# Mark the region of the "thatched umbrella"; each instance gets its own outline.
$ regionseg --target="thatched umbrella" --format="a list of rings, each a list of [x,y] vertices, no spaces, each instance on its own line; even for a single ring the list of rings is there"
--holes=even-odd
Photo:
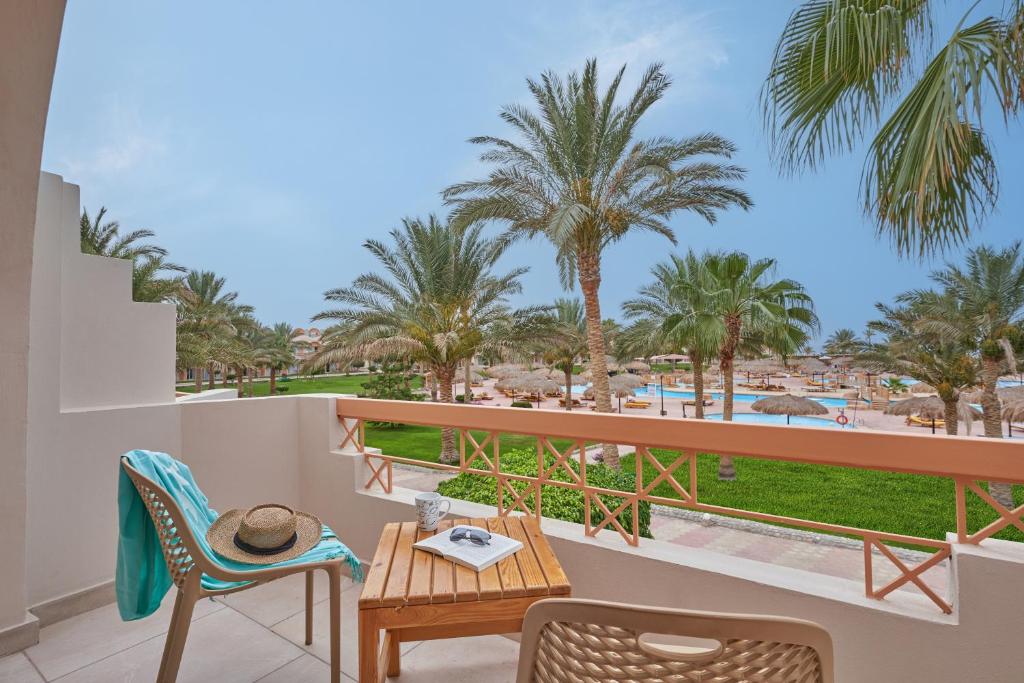
[[[801,371],[806,373],[817,374],[825,372],[830,367],[823,362],[814,358],[808,358],[801,361],[798,366]]]
[[[540,402],[543,395],[550,392],[558,391],[559,385],[554,381],[538,375],[526,373],[509,379],[509,385],[513,391],[517,391],[528,394],[537,394],[537,406],[540,407]]]
[[[803,397],[787,394],[783,395],[767,397],[754,402],[751,406],[756,411],[767,414],[786,415],[788,425],[792,415],[820,415],[828,413],[828,409],[819,402]]]
[[[916,397],[899,401],[892,404],[884,410],[885,414],[910,416],[908,415],[916,415],[931,422],[932,434],[936,433],[936,420],[945,419],[945,404],[938,396],[928,396],[926,397]],[[971,406],[965,401],[959,401],[958,406],[958,419],[966,422],[981,419],[982,413]]]
[[[486,370],[487,374],[491,377],[499,379],[506,379],[515,375],[521,374],[525,372],[524,366],[517,364],[501,364],[490,367]]]
[[[649,372],[651,368],[647,363],[638,360],[634,360],[625,364],[623,367],[626,370],[630,372]]]
[[[1003,402],[1002,417],[1007,422],[1008,432],[1008,437],[1012,437],[1013,423],[1024,421],[1024,399]]]
[[[931,394],[936,393],[937,390],[930,384],[923,382],[917,382],[909,386],[910,393],[915,394]]]

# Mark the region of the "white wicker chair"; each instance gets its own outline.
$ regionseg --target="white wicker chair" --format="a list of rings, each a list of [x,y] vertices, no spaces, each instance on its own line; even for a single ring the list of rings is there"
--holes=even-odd
[[[156,683],[175,683],[195,604],[202,598],[237,592],[287,575],[306,573],[306,645],[312,644],[313,570],[322,569],[329,575],[331,683],[340,683],[340,623],[342,564],[344,560],[338,559],[239,572],[227,570],[219,566],[204,553],[187,524],[181,510],[173,498],[158,484],[136,470],[124,458],[120,463],[133,483],[145,505],[159,537],[169,573],[178,590]],[[200,585],[203,574],[218,580],[230,582],[252,582],[244,586],[223,590],[207,590]]]
[[[524,619],[517,683],[610,683],[624,681],[639,683],[685,682],[746,683],[834,683],[831,637],[823,628],[810,622],[778,617],[726,614],[645,607],[576,599],[552,599],[538,602],[530,607]],[[670,642],[677,636],[700,641]]]

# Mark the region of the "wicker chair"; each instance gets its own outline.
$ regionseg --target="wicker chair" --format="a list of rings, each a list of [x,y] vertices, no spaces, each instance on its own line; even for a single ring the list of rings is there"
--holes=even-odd
[[[552,599],[538,602],[530,607],[524,619],[517,683],[597,683],[631,681],[638,683],[661,681],[735,683],[834,683],[831,638],[823,628],[810,622],[778,617],[724,614],[645,607],[576,599]],[[680,636],[691,639],[685,644],[678,642]]]
[[[299,573],[306,573],[306,621],[305,644],[312,644],[313,570],[322,569],[329,575],[331,683],[341,683],[340,644],[342,559],[297,564],[284,567],[271,567],[241,572],[225,570],[205,554],[188,525],[184,523],[185,518],[176,502],[160,485],[139,473],[124,458],[120,463],[136,488],[147,509],[159,536],[168,571],[178,590],[156,683],[175,683],[195,604],[202,598],[233,593],[286,576]],[[250,582],[243,586],[220,590],[208,590],[200,584],[203,574],[218,580],[229,582]]]

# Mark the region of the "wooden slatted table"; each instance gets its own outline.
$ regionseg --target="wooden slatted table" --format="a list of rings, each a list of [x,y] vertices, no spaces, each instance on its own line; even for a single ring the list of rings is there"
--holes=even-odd
[[[569,596],[571,591],[570,583],[535,519],[524,517],[443,520],[436,533],[419,531],[415,522],[389,523],[384,528],[359,601],[359,663],[361,683],[375,683],[400,673],[399,647],[401,642],[520,632],[526,609],[534,602],[552,596]],[[461,524],[473,525],[520,540],[525,548],[481,572],[457,565],[439,556],[412,548],[413,543]],[[385,632],[382,646],[380,633]]]

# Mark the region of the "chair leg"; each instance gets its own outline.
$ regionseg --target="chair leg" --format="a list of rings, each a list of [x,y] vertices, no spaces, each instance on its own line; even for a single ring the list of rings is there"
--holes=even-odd
[[[305,636],[305,643],[308,647],[313,641],[313,604],[314,582],[313,571],[311,570],[306,572],[305,577],[306,584],[305,603],[306,608],[305,617],[305,625],[306,629]]]
[[[176,596],[174,608],[169,629],[166,637],[164,650],[157,678],[157,683],[175,683],[196,600],[195,596],[187,595],[185,590],[179,589]]]
[[[337,564],[328,568],[330,600],[329,604],[330,610],[330,657],[331,683],[341,683],[341,651],[340,647],[341,629],[341,565],[339,560]]]

